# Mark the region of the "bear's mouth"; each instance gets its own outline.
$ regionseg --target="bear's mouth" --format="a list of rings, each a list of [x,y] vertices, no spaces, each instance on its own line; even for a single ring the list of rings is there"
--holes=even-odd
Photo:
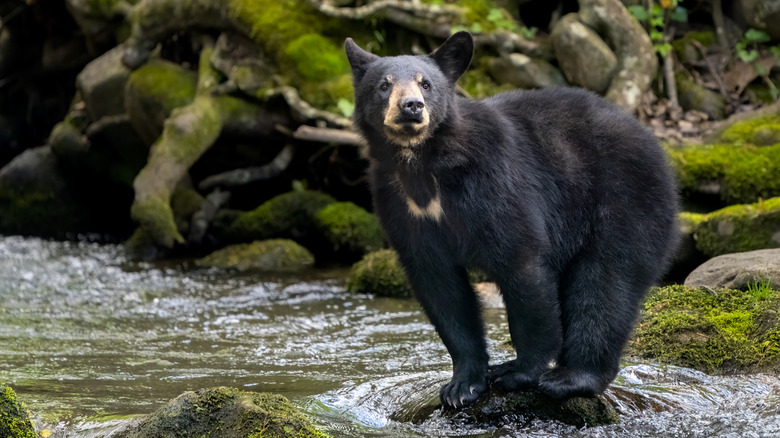
[[[385,125],[385,137],[391,142],[403,147],[410,147],[415,146],[423,142],[429,137],[427,128],[430,124],[419,121],[401,121],[403,122],[394,123],[390,125]]]

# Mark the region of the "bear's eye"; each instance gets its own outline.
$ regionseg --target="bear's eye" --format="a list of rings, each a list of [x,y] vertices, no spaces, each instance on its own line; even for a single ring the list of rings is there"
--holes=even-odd
[[[389,84],[385,82],[380,85],[380,90],[385,91],[389,88]]]
[[[426,81],[422,82],[421,86],[424,90],[428,90],[430,87],[430,83]]]

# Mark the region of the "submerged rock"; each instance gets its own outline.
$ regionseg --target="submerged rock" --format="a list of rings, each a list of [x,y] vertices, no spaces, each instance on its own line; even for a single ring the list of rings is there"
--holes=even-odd
[[[16,394],[10,386],[0,383],[0,437],[7,438],[34,438],[38,437],[31,419],[29,413],[23,403],[18,400]]]
[[[536,391],[529,391],[507,394],[490,394],[482,397],[476,403],[461,410],[441,410],[440,415],[444,417],[490,427],[499,427],[504,424],[510,423],[514,425],[528,423],[534,420],[557,421],[579,427],[587,427],[600,426],[619,423],[619,415],[615,408],[601,396],[590,398],[574,398],[563,401],[554,400]],[[406,418],[393,418],[398,421],[422,422],[429,418],[434,411],[441,409],[439,405],[418,410]]]
[[[776,289],[780,288],[780,249],[767,249],[731,254],[727,254],[712,258],[691,272],[685,280],[685,287],[702,287],[737,289],[743,290],[764,283]]]
[[[752,287],[747,291],[728,289],[689,288],[679,285],[655,289],[645,303],[634,339],[629,342],[627,352],[633,356],[691,368],[710,373],[755,372],[780,371],[780,321],[777,310],[780,306],[780,291],[773,290],[763,285]]]
[[[413,296],[413,292],[407,280],[406,275],[398,260],[397,253],[389,248],[367,254],[358,262],[354,264],[349,274],[347,288],[349,292],[369,293],[387,297],[404,298]]]
[[[256,437],[279,438],[312,438],[329,436],[312,424],[310,420],[297,411],[285,397],[276,394],[247,392],[225,387],[218,387],[191,392],[185,392],[155,412],[141,418],[113,436],[121,438],[195,437],[234,438]]]
[[[214,252],[196,261],[197,266],[231,268],[240,271],[254,270],[267,271],[294,271],[311,266],[314,262],[314,258],[308,250],[291,240],[279,239],[275,239],[232,245]]]

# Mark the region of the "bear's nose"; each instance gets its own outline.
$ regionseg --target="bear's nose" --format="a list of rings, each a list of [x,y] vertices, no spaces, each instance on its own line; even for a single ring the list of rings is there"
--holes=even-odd
[[[406,115],[417,116],[421,113],[422,109],[426,106],[425,105],[421,98],[415,97],[408,97],[401,100],[401,107],[403,111]]]

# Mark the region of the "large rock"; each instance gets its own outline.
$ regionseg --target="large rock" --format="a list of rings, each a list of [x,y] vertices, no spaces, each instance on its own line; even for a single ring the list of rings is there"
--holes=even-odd
[[[38,437],[29,413],[23,403],[18,400],[16,394],[10,386],[0,383],[0,437],[7,438],[36,438]]]
[[[76,83],[91,119],[95,121],[103,117],[125,113],[124,92],[127,81],[131,71],[122,64],[121,58],[124,50],[118,46],[89,63],[77,76]]]
[[[0,170],[0,234],[16,234],[64,237],[65,232],[88,231],[87,221],[88,217],[87,213],[77,200],[75,194],[60,170],[57,158],[49,146],[25,150]]]
[[[169,438],[200,437],[229,438],[262,437],[275,438],[324,438],[328,436],[312,424],[310,420],[296,410],[286,398],[277,394],[247,392],[232,388],[219,387],[185,392],[152,414],[146,415],[112,436],[119,438],[154,438],[165,437]]]
[[[247,271],[251,270],[258,271],[284,272],[295,271],[311,266],[314,262],[314,258],[308,250],[291,240],[281,239],[273,239],[243,244],[232,245],[214,252],[196,262],[197,266],[229,268],[241,271]]]
[[[691,272],[685,280],[685,287],[697,287],[706,286],[711,288],[744,289],[763,283],[775,288],[780,288],[780,249],[766,249],[718,256],[709,260]]]
[[[556,23],[551,35],[553,44],[560,68],[570,83],[595,91],[602,94],[607,91],[617,67],[617,58],[610,48],[595,31],[578,21],[578,15],[573,13],[565,16]]]
[[[510,84],[519,88],[541,88],[555,86],[566,86],[566,81],[560,71],[549,63],[541,59],[535,59],[519,53],[513,53],[499,57],[490,60],[488,66],[490,73],[496,80],[499,84]]]

